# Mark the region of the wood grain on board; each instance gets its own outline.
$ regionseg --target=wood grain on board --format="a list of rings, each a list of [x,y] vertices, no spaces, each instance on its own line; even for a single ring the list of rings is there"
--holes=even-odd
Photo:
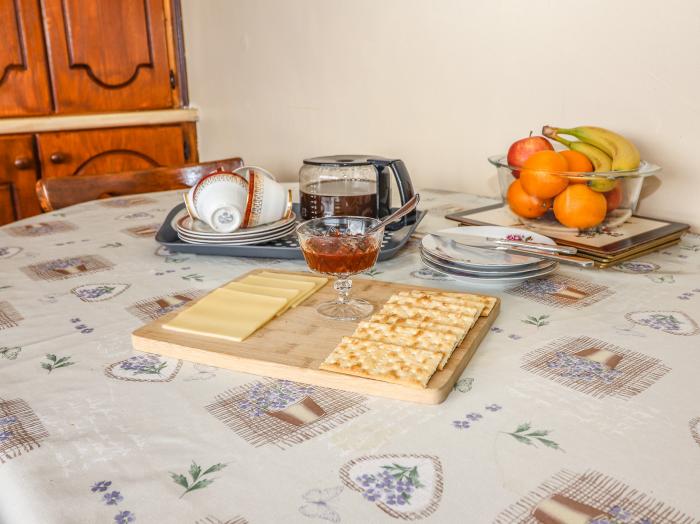
[[[335,299],[332,278],[323,288],[295,308],[272,320],[243,342],[231,342],[204,336],[183,334],[166,330],[161,326],[183,309],[168,314],[134,331],[132,335],[133,346],[137,350],[243,372],[377,396],[428,404],[436,404],[445,400],[498,315],[500,307],[499,299],[488,317],[480,317],[453,355],[444,369],[435,373],[425,389],[421,389],[319,370],[318,366],[344,337],[352,334],[359,322],[333,321],[320,316],[315,309],[318,303]],[[403,290],[418,289],[432,289],[361,278],[353,279],[352,295],[372,302],[377,312],[391,295]],[[247,275],[272,270],[259,268],[234,279],[239,280]],[[193,301],[184,307],[191,307]]]

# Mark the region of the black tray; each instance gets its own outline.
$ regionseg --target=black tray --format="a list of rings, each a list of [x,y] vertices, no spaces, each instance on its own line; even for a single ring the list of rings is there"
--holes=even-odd
[[[185,206],[183,202],[173,208],[156,234],[155,238],[157,242],[166,247],[172,252],[177,252],[238,257],[272,258],[283,259],[304,259],[294,232],[285,237],[260,244],[239,246],[232,246],[205,244],[190,244],[181,241],[171,224],[175,216],[183,210]],[[385,231],[378,260],[382,261],[392,258],[405,244],[426,214],[426,211],[417,211],[415,223],[393,231]],[[294,210],[297,216],[300,216],[298,204],[294,204]]]

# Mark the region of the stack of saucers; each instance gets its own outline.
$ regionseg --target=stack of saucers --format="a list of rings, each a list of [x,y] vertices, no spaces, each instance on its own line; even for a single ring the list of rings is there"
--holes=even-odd
[[[203,222],[192,218],[186,212],[178,215],[173,219],[172,225],[181,240],[186,243],[195,244],[212,244],[237,246],[257,244],[279,239],[294,233],[296,222],[296,215],[292,212],[289,217],[278,221],[254,227],[238,229],[229,233],[220,233],[213,230],[210,226]]]
[[[485,240],[494,238],[556,245],[550,238],[527,230],[492,226],[453,227],[427,235],[422,240],[420,252],[422,261],[428,268],[469,284],[506,286],[513,285],[525,280],[549,274],[557,269],[558,261],[544,260],[535,256],[508,253],[498,248],[496,244],[492,247],[477,247],[461,242],[459,236],[472,238],[479,236]]]

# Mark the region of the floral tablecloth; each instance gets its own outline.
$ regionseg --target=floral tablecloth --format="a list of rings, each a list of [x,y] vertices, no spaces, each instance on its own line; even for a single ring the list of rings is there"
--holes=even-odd
[[[417,405],[280,381],[134,352],[129,338],[133,329],[256,267],[303,269],[304,262],[195,256],[171,253],[156,244],[152,236],[169,210],[179,201],[179,193],[169,192],[86,203],[0,228],[0,522],[5,524],[96,523],[161,523],[394,522],[404,520],[477,523],[547,522],[556,513],[568,515],[564,522],[691,523],[700,516],[700,236],[688,234],[681,244],[609,270],[562,269],[550,277],[496,293],[503,299],[501,314],[448,399],[439,406]],[[395,259],[381,263],[365,277],[458,290],[468,287],[421,267],[416,246],[421,233],[447,226],[444,213],[485,204],[485,198],[426,190],[421,206],[430,210],[417,235]]]

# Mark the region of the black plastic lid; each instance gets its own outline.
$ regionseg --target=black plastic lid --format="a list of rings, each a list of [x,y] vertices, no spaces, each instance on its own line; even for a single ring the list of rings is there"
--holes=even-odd
[[[392,161],[391,160],[380,156],[358,155],[331,155],[311,158],[303,160],[303,164],[307,165],[328,166],[356,166],[367,165],[386,164]]]

